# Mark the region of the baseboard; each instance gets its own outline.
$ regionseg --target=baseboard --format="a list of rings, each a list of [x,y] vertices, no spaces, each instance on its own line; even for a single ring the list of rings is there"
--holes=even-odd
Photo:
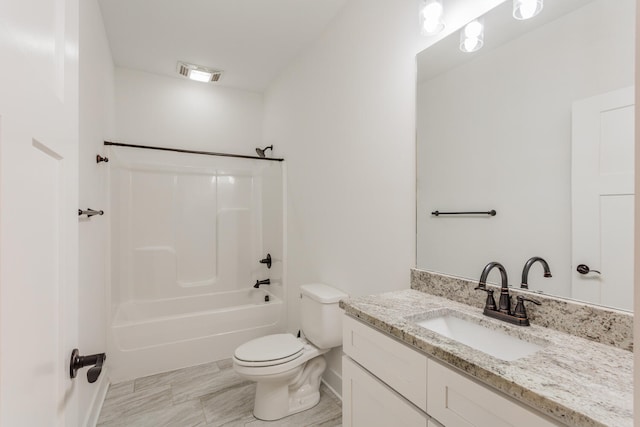
[[[101,410],[110,384],[108,372],[108,367],[104,367],[98,380],[97,390],[91,403],[91,407],[88,412],[86,420],[84,424],[87,427],[95,427],[98,421]]]
[[[338,399],[342,400],[342,377],[338,373],[331,369],[327,369],[323,376],[322,381],[332,392]]]

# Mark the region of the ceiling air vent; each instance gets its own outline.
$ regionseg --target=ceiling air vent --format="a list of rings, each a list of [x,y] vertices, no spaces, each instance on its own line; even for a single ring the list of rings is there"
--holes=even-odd
[[[201,82],[216,82],[220,79],[222,72],[206,67],[179,61],[178,60],[177,67],[177,72],[181,75],[189,79]]]
[[[188,77],[189,75],[189,68],[183,63],[178,62],[178,73],[185,77]]]

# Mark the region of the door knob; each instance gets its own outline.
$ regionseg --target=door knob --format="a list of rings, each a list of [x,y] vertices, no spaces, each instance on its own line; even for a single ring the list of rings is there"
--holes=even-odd
[[[87,378],[89,383],[94,383],[98,378],[101,372],[103,364],[106,359],[106,354],[102,353],[80,357],[78,349],[74,349],[71,356],[70,365],[70,377],[75,378],[79,369],[88,366],[92,366],[87,373]]]
[[[581,265],[578,265],[576,271],[583,275],[585,275],[590,273],[594,273],[601,274],[601,272],[599,271],[590,269],[587,265],[583,264],[579,264]]]

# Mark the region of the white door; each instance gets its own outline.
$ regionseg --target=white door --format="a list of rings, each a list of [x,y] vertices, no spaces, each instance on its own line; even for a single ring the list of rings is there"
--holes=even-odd
[[[577,299],[632,311],[633,298],[634,148],[634,89],[631,87],[607,93],[576,102],[573,107],[572,164],[572,296]],[[589,272],[584,275],[576,270],[580,264],[589,267]]]
[[[0,5],[0,202],[0,425],[4,427],[77,426],[77,408],[73,384],[69,377],[69,358],[77,339],[77,255],[78,93],[78,0],[1,0]]]

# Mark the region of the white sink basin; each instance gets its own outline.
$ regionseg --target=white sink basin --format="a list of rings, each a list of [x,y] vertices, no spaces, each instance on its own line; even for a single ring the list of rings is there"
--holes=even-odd
[[[418,325],[422,327],[454,340],[499,359],[506,361],[512,361],[529,356],[544,348],[543,346],[527,341],[521,339],[498,330],[489,328],[473,321],[454,316],[450,313],[441,315],[425,320],[414,322]]]

